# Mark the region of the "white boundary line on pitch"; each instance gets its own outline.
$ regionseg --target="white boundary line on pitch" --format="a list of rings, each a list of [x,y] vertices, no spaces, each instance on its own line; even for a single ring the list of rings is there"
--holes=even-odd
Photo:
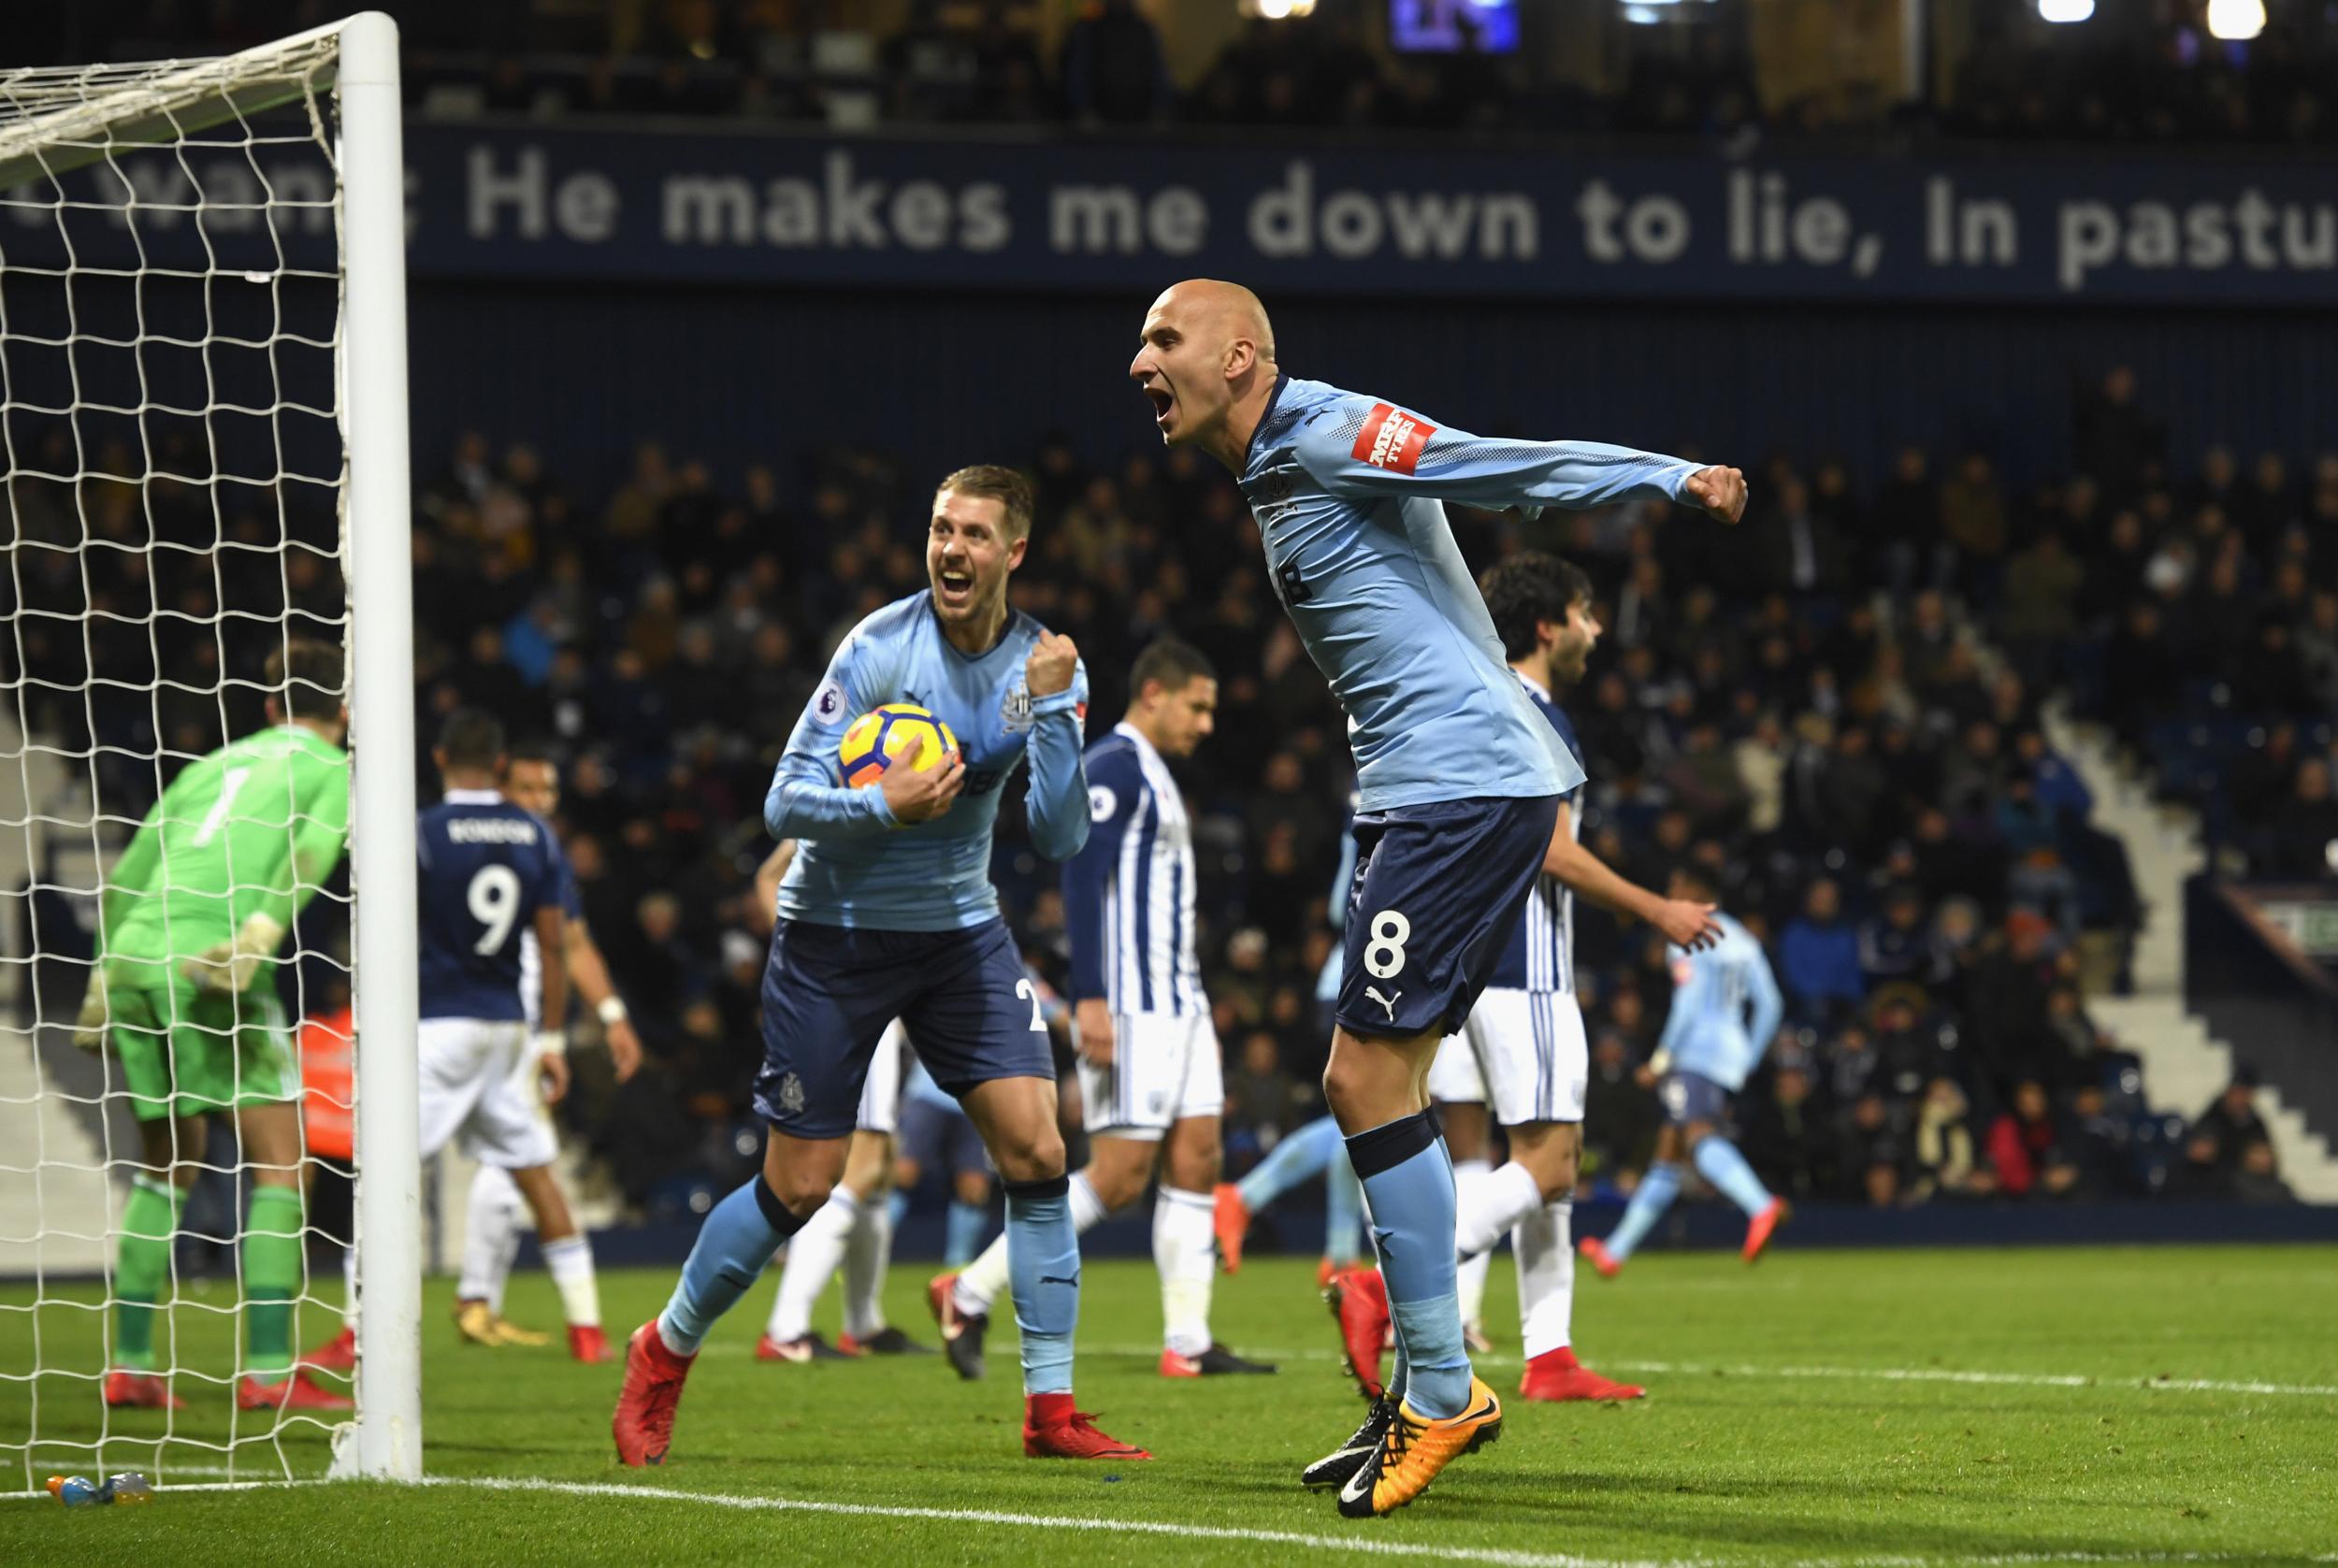
[[[1084,1517],[828,1502],[687,1491],[634,1484],[476,1476],[424,1476],[422,1487],[690,1503],[743,1511],[797,1512],[1017,1528],[1252,1543],[1361,1554],[1486,1563],[1497,1568],[1720,1568],[1725,1560],[1710,1558],[1623,1560],[1390,1539],[1361,1533],[1329,1535],[1149,1520],[1114,1520]],[[1951,1564],[1973,1564],[1984,1568],[2036,1568],[2095,1563],[2209,1564],[2263,1561],[2270,1554],[2240,1552],[2173,1552],[2141,1550],[2015,1553],[1948,1557],[1882,1554],[1797,1560],[1788,1568],[1947,1568]],[[166,1488],[170,1492],[209,1493],[334,1485],[329,1481],[311,1478],[287,1481],[222,1481]],[[2338,1554],[2318,1554],[2301,1560],[2318,1565],[2338,1564]],[[43,1499],[45,1492],[0,1493],[0,1499]]]
[[[1826,1366],[1729,1365],[1599,1359],[1600,1365],[1616,1371],[1700,1376],[1716,1374],[1752,1378],[1860,1380],[2074,1388],[2130,1389],[2158,1392],[2194,1392],[2338,1398],[2338,1386],[2145,1376],[2123,1374],[2057,1374],[1924,1368],[1869,1368]],[[1331,1361],[1342,1359],[1340,1353],[1323,1346],[1298,1348],[1250,1347],[1248,1353],[1267,1360]],[[1150,1357],[1159,1352],[1138,1345],[1089,1346],[1090,1353]],[[1520,1365],[1519,1357],[1498,1355],[1472,1355],[1474,1363],[1499,1366]]]

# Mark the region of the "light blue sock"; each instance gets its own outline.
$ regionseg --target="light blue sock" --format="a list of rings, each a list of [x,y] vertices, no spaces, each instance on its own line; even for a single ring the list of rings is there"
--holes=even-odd
[[[1326,1207],[1326,1236],[1323,1255],[1338,1265],[1352,1264],[1361,1254],[1363,1221],[1363,1189],[1342,1146],[1325,1168]]]
[[[778,1247],[800,1229],[804,1221],[788,1212],[758,1173],[714,1206],[702,1225],[670,1302],[658,1319],[660,1333],[668,1346],[682,1355],[695,1354],[714,1323],[751,1287]]]
[[[945,1224],[945,1264],[952,1269],[961,1267],[979,1253],[989,1221],[987,1206],[967,1203],[954,1199],[948,1208]]]
[[[1304,1125],[1280,1140],[1263,1160],[1244,1176],[1237,1187],[1243,1202],[1254,1214],[1326,1170],[1334,1155],[1340,1151],[1342,1142],[1335,1122],[1326,1115]]]
[[[1656,1162],[1651,1166],[1634,1193],[1621,1224],[1604,1242],[1608,1252],[1619,1263],[1631,1256],[1649,1230],[1659,1220],[1677,1197],[1681,1185],[1680,1167],[1669,1162]]]
[[[1466,1408],[1471,1377],[1459,1311],[1454,1248],[1455,1198],[1450,1157],[1425,1111],[1348,1138],[1347,1148],[1368,1201],[1397,1340],[1404,1352],[1405,1398],[1415,1412],[1432,1418],[1452,1418]]]
[[[1717,1134],[1709,1134],[1693,1149],[1693,1163],[1703,1176],[1750,1217],[1757,1215],[1771,1202],[1772,1197],[1735,1145]]]
[[[1049,1181],[1005,1185],[1006,1235],[1009,1273],[1015,1302],[1026,1395],[1069,1393],[1072,1388],[1073,1341],[1079,1303],[1079,1249],[1068,1196],[1068,1177],[1059,1176]]]

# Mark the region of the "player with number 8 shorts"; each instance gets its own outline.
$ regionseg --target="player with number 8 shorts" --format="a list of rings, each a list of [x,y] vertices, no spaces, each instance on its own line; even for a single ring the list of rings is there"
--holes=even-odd
[[[1599,506],[1646,496],[1679,500],[1734,523],[1746,503],[1741,473],[1609,445],[1482,439],[1390,403],[1282,374],[1263,305],[1240,285],[1198,280],[1176,285],[1151,304],[1129,373],[1148,399],[1165,443],[1198,445],[1234,473],[1256,517],[1277,594],[1348,714],[1361,798],[1342,983],[1324,1087],[1372,1213],[1396,1341],[1394,1375],[1360,1431],[1302,1479],[1338,1486],[1343,1515],[1383,1515],[1415,1499],[1452,1459],[1499,1435],[1501,1403],[1471,1371],[1456,1301],[1455,1196],[1450,1163],[1429,1110],[1424,1079],[1441,1037],[1461,1028],[1503,951],[1551,843],[1561,797],[1584,776],[1515,678],[1442,511],[1448,499],[1487,509]]]
[[[871,1056],[896,1017],[934,1080],[960,1100],[981,1132],[1005,1185],[1008,1248],[1025,1385],[1024,1452],[1029,1456],[1141,1460],[1145,1450],[1108,1438],[1073,1405],[1071,1368],[1080,1275],[1049,1036],[988,873],[1002,786],[1028,756],[1027,813],[1034,847],[1058,862],[1079,852],[1090,827],[1082,750],[1087,682],[1073,643],[1007,605],[1007,582],[1027,550],[1033,500],[1028,480],[1009,469],[981,466],[954,472],[936,490],[928,528],[929,589],[874,611],[844,639],[791,736],[764,804],[767,830],[802,845],[781,883],[762,994],[764,1057],[754,1101],[769,1130],[762,1171],[708,1215],[666,1310],[632,1335],[612,1434],[625,1464],[662,1463],[689,1366],[712,1324],[747,1290],[774,1252],[825,1204],[843,1172]],[[959,746],[921,769],[896,756],[859,789],[844,782],[838,746],[858,717],[892,702],[920,706],[955,735]]]

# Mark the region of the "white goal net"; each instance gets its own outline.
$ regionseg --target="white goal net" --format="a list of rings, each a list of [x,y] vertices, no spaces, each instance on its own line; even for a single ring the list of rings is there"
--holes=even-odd
[[[144,1470],[158,1483],[320,1475],[331,1467],[407,1474],[417,1462],[411,1312],[375,1294],[413,1250],[380,1221],[411,1185],[411,1139],[383,1141],[354,1086],[353,1035],[411,1014],[411,981],[371,979],[387,930],[352,924],[358,886],[381,927],[411,923],[411,687],[370,674],[408,661],[396,33],[370,17],[217,60],[0,70],[0,522],[6,528],[7,631],[0,654],[0,1493],[39,1490],[47,1474]],[[341,1328],[340,1248],[363,1231],[368,1318],[365,1364],[346,1348],[305,1360]],[[352,827],[353,774],[372,825]]]

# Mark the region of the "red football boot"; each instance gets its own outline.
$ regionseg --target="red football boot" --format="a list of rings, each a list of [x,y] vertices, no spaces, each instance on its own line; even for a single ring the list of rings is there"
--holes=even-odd
[[[1600,1277],[1611,1279],[1620,1273],[1624,1263],[1611,1257],[1601,1239],[1585,1237],[1578,1244],[1579,1255],[1592,1265]]]
[[[356,1345],[353,1330],[345,1326],[335,1337],[300,1358],[301,1365],[322,1372],[346,1374],[354,1371],[356,1359]]]
[[[666,1345],[654,1318],[634,1332],[628,1342],[623,1386],[611,1426],[621,1462],[631,1467],[663,1463],[670,1446],[676,1408],[695,1355],[680,1356]]]
[[[103,1394],[105,1404],[110,1408],[128,1408],[179,1410],[186,1407],[186,1402],[175,1394],[166,1379],[150,1372],[119,1369],[108,1372],[105,1380]]]
[[[1229,1274],[1237,1273],[1241,1265],[1243,1245],[1250,1217],[1248,1206],[1241,1198],[1238,1187],[1230,1183],[1216,1186],[1213,1227],[1222,1270]]]
[[[1149,1460],[1152,1457],[1147,1451],[1108,1436],[1094,1426],[1095,1416],[1075,1410],[1070,1393],[1027,1395],[1023,1438],[1025,1457],[1135,1460]]]
[[[1320,1259],[1317,1275],[1317,1282],[1320,1289],[1326,1287],[1330,1285],[1334,1277],[1346,1266],[1327,1257]]]
[[[1645,1388],[1610,1380],[1581,1366],[1569,1347],[1562,1347],[1536,1356],[1528,1360],[1520,1388],[1521,1397],[1528,1401],[1551,1403],[1619,1401],[1645,1398]]]
[[[1367,1399],[1378,1399],[1384,1390],[1378,1376],[1379,1360],[1393,1326],[1384,1282],[1377,1268],[1358,1265],[1338,1273],[1322,1294],[1338,1325],[1346,1365]]]
[[[1778,1227],[1787,1217],[1788,1210],[1784,1200],[1773,1197],[1770,1202],[1750,1220],[1741,1256],[1749,1265],[1756,1261],[1765,1249]]]
[[[579,1362],[596,1364],[608,1363],[615,1359],[602,1326],[596,1325],[570,1325],[568,1331],[569,1345],[572,1359]]]
[[[297,1368],[288,1376],[266,1383],[256,1376],[246,1375],[238,1386],[237,1402],[239,1408],[249,1410],[273,1409],[348,1412],[355,1408],[354,1400],[332,1392],[312,1380],[305,1369]]]

